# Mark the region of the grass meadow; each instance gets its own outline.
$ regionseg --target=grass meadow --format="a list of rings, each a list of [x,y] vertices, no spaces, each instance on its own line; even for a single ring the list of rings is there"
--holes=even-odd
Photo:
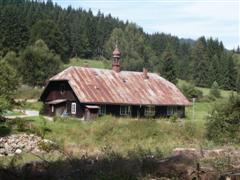
[[[88,154],[95,155],[104,153],[107,148],[124,156],[128,156],[129,152],[136,151],[138,148],[153,152],[160,152],[165,156],[170,155],[173,149],[181,147],[190,148],[200,148],[210,149],[216,147],[216,144],[206,139],[205,135],[206,133],[205,125],[208,114],[217,101],[198,101],[192,106],[186,107],[186,117],[176,122],[170,120],[172,118],[148,119],[144,119],[120,118],[109,116],[100,117],[95,121],[85,122],[78,119],[70,118],[56,118],[52,121],[45,120],[41,117],[33,117],[24,119],[26,123],[37,129],[47,129],[44,133],[44,138],[52,140],[56,142],[62,147],[64,151],[79,157],[79,155]],[[68,65],[65,65],[65,68],[72,65],[85,66],[101,68],[106,68],[107,65],[102,61],[77,59],[72,59]],[[17,94],[17,97],[25,99],[39,97],[40,91],[38,88],[32,89],[28,87],[22,87]],[[28,101],[23,108],[40,110],[42,105],[41,103],[37,102],[29,103]],[[37,159],[34,155],[24,153],[20,162],[22,162]],[[222,100],[226,99],[232,93],[229,91],[221,91]],[[56,159],[58,155],[45,154],[45,158],[52,160]],[[209,88],[198,88],[203,91],[203,96],[207,96],[209,93]],[[0,158],[2,162],[9,162],[9,157]],[[187,82],[179,80],[179,86]],[[14,131],[11,133],[19,133],[18,131]]]
[[[111,61],[103,60],[95,60],[83,59],[77,58],[74,58],[70,59],[69,63],[63,65],[63,69],[65,69],[71,66],[78,66],[85,67],[100,68],[105,69],[110,68],[110,65]]]

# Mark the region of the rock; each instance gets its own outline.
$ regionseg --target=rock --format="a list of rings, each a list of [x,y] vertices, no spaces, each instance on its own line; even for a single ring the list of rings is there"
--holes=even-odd
[[[21,154],[22,152],[22,150],[20,149],[18,149],[14,152],[17,154]]]
[[[0,154],[4,154],[5,153],[5,149],[4,148],[0,148]]]
[[[175,156],[180,155],[184,155],[190,157],[190,156],[197,157],[197,158],[201,157],[201,154],[197,149],[193,148],[176,148],[174,149],[172,154]]]
[[[5,155],[9,156],[13,156],[15,154],[21,154],[23,151],[28,152],[40,152],[38,153],[44,152],[43,150],[39,149],[38,145],[40,141],[42,141],[49,144],[55,144],[55,143],[51,141],[46,139],[42,139],[42,138],[32,134],[29,135],[24,133],[25,134],[14,134],[9,136],[1,137],[0,140],[0,156],[5,156]]]

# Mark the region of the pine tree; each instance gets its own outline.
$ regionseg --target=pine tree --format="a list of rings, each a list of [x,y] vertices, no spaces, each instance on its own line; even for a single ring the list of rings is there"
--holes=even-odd
[[[211,59],[210,65],[209,68],[208,81],[209,79],[208,85],[212,85],[215,81],[218,81],[219,83],[220,77],[219,72],[220,70],[219,69],[221,68],[219,64],[219,59],[217,55],[215,54]]]
[[[11,104],[15,90],[16,90],[19,84],[19,75],[18,77],[14,69],[6,62],[0,59],[0,88],[0,115],[2,115],[3,111],[8,109],[11,108]]]
[[[238,45],[236,52],[240,54],[240,47]]]
[[[44,40],[49,48],[53,50],[57,53],[61,55],[61,57],[66,58],[65,55],[65,51],[63,46],[63,41],[62,34],[55,23],[51,20],[40,20],[42,21],[38,21],[36,24],[35,23],[31,29],[31,35],[30,40],[32,43],[39,39],[40,39]]]
[[[231,90],[235,90],[236,88],[236,80],[237,74],[236,67],[233,61],[232,55],[230,54],[231,55],[226,55],[225,65],[224,84],[223,84],[225,89]]]
[[[163,53],[162,58],[163,63],[162,68],[161,75],[165,78],[171,82],[175,84],[177,83],[177,79],[175,65],[175,56],[173,52],[171,50],[169,46]]]
[[[206,87],[208,84],[208,66],[209,68],[208,61],[209,63],[208,58],[206,50],[206,41],[204,37],[201,37],[197,42],[194,48],[193,49],[191,57],[193,62],[193,68],[192,66],[193,72],[192,71],[193,76],[193,80],[197,86],[199,86]]]
[[[236,83],[236,90],[239,94],[240,92],[240,71],[239,71],[237,76]]]
[[[180,54],[178,59],[178,63],[177,76],[181,79],[190,80],[190,75],[189,77],[190,71],[190,59],[189,55],[191,51],[191,47],[190,44],[184,43],[180,46],[179,50]]]
[[[218,83],[215,81],[214,81],[212,85],[210,91],[210,95],[209,93],[210,97],[215,98],[220,98],[221,96],[221,92],[220,92]]]

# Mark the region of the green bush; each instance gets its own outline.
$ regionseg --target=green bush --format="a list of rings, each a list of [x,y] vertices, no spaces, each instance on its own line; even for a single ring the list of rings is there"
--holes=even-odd
[[[185,127],[183,127],[185,132],[185,136],[191,137],[195,136],[196,132],[197,132],[196,127],[197,129],[196,125],[197,124],[191,121],[185,121],[184,126]]]
[[[219,143],[240,143],[240,113],[240,97],[236,95],[232,95],[227,102],[222,102],[216,105],[215,106],[210,114],[207,118],[207,137],[212,140]]]
[[[214,81],[211,87],[209,94],[210,99],[214,100],[221,97],[221,92],[220,92],[218,83],[215,81]]]
[[[21,85],[23,86],[19,87],[17,91],[16,90],[15,98],[20,99],[38,99],[40,97],[42,90],[41,88],[26,86],[28,85]]]
[[[26,120],[22,119],[18,119],[14,122],[16,122],[16,126],[18,131],[20,132],[24,132],[27,131],[28,127],[28,122]]]
[[[189,84],[184,84],[184,86],[183,84],[181,88],[180,86],[180,88],[185,96],[190,100],[193,98],[197,98],[198,100],[202,98],[203,97],[203,93],[202,91],[198,89],[194,86],[190,84],[188,85]]]
[[[38,146],[41,150],[48,152],[55,150],[58,150],[59,149],[58,145],[50,141],[46,141],[42,140],[44,141],[39,141]]]
[[[6,126],[2,125],[1,127],[0,125],[0,137],[5,136],[11,133],[11,128],[10,128]]]

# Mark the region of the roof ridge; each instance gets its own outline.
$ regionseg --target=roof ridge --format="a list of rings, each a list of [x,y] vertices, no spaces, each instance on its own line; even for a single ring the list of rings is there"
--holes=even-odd
[[[98,68],[90,67],[76,66],[71,66],[66,69],[64,71],[70,68],[70,67],[73,68],[77,68],[88,69],[103,70],[115,72],[115,71],[111,70],[113,69]],[[135,73],[144,73],[141,71],[133,71],[127,70],[123,70],[118,73],[120,73],[122,72]],[[148,74],[153,74],[157,75],[161,77],[158,73],[154,72],[148,72]],[[119,72],[116,72],[117,73]]]

